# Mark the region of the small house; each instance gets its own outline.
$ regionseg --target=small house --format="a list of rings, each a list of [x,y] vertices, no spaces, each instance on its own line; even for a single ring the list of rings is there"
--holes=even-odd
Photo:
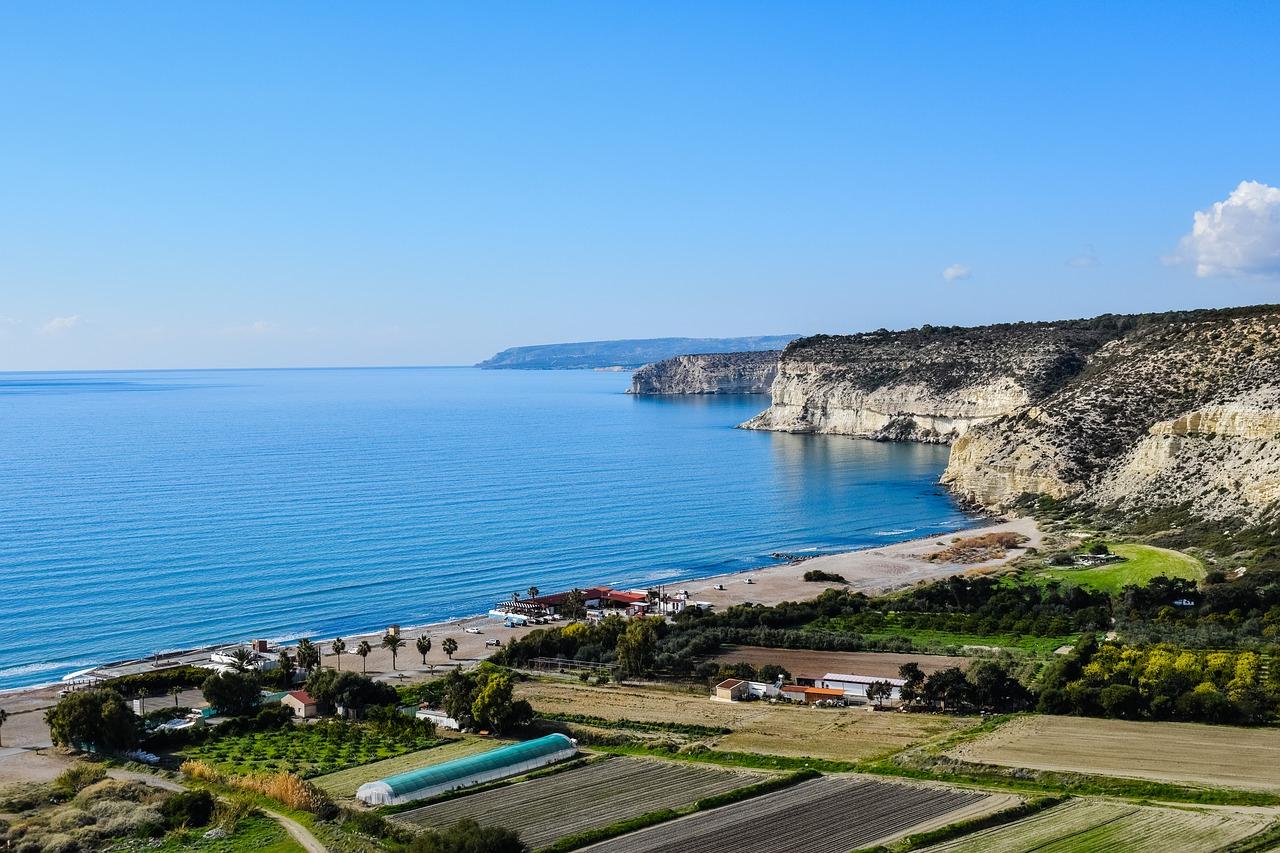
[[[312,718],[318,716],[316,701],[304,689],[287,692],[281,699],[281,704],[292,709],[296,718]]]
[[[456,731],[461,731],[461,726],[457,720],[451,717],[445,711],[420,706],[414,715],[417,719],[430,721],[439,729],[446,729]]]
[[[733,678],[722,681],[715,686],[712,697],[714,700],[732,702],[746,700],[750,695],[750,687],[748,682],[740,679]]]

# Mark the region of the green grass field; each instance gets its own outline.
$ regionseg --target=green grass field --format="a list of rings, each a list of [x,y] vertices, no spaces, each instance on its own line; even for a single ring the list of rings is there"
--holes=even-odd
[[[937,652],[944,653],[955,647],[974,646],[1020,650],[1038,656],[1051,655],[1059,646],[1075,644],[1079,634],[1045,637],[1029,635],[1007,634],[996,634],[990,635],[958,633],[937,630],[913,628],[889,631],[863,633],[869,639],[882,639],[905,637],[911,640],[917,653]]]
[[[396,774],[444,762],[501,746],[501,742],[477,738],[464,738],[442,742],[440,745],[313,778],[311,781],[335,798],[351,798],[360,785]]]
[[[1060,580],[1098,591],[1117,593],[1126,585],[1142,585],[1156,576],[1177,577],[1198,580],[1206,574],[1203,565],[1195,558],[1177,551],[1137,544],[1110,544],[1112,553],[1125,558],[1124,562],[1093,568],[1049,568],[1037,573],[1036,578]]]
[[[145,848],[156,853],[177,853],[181,851],[198,851],[202,853],[272,853],[301,853],[302,847],[293,840],[277,822],[265,816],[255,815],[239,821],[233,834],[223,839],[207,839],[203,837],[205,829],[171,833],[160,846]]]
[[[322,725],[307,725],[222,737],[182,750],[184,757],[205,761],[226,772],[242,774],[252,772],[289,771],[305,778],[326,774],[427,748],[436,743],[434,739],[416,735],[389,735],[376,732],[365,726],[333,727]]]

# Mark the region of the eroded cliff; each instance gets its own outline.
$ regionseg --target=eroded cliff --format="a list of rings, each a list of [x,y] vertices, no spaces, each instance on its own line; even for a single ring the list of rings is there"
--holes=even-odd
[[[629,393],[647,395],[690,394],[751,394],[768,393],[776,375],[780,351],[772,351],[690,355],[679,356],[644,366],[634,372]]]

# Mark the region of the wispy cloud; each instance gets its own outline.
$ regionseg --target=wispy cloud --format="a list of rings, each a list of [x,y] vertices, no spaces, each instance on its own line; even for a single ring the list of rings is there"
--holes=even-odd
[[[945,268],[942,272],[942,276],[946,281],[950,282],[969,279],[972,275],[972,271],[970,267],[961,263],[955,263]]]
[[[71,315],[54,317],[37,329],[38,333],[45,335],[55,335],[65,333],[75,328],[81,324],[81,319],[79,315]]]
[[[1255,181],[1242,181],[1224,201],[1215,202],[1209,209],[1195,212],[1192,231],[1182,238],[1171,262],[1194,264],[1197,277],[1280,277],[1280,189]]]
[[[223,330],[223,334],[233,336],[260,336],[269,334],[279,329],[276,324],[266,320],[258,320],[246,324],[227,327]]]
[[[1089,248],[1073,256],[1066,261],[1067,266],[1080,269],[1097,267],[1101,262],[1091,246]]]

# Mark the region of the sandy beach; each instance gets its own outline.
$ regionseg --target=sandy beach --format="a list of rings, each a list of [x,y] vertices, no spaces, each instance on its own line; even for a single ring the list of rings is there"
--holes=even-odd
[[[1043,539],[1033,519],[1020,518],[929,537],[742,572],[666,584],[668,591],[688,590],[694,601],[707,602],[718,608],[748,602],[770,605],[784,601],[811,598],[828,588],[844,588],[875,595],[953,574],[996,566],[1025,553],[1023,548],[1012,550],[1006,558],[976,565],[926,561],[923,556],[939,549],[939,543],[970,535],[1002,531],[1018,532],[1028,538],[1027,546],[1038,547]],[[497,649],[485,643],[497,639],[504,645],[537,627],[505,628],[499,620],[480,615],[403,630],[407,645],[399,652],[394,671],[390,652],[379,646],[383,631],[344,637],[348,651],[340,659],[341,669],[362,671],[386,681],[420,680],[453,665],[469,666],[492,655]],[[45,743],[40,711],[56,702],[59,684],[0,693],[0,706],[14,715],[4,729],[6,745],[31,746]],[[847,585],[804,582],[804,572],[819,570],[845,577]],[[329,653],[331,638],[314,640],[324,653],[323,663],[330,668],[340,665],[337,657]],[[422,635],[432,637],[432,647],[425,666],[413,640]],[[361,640],[367,640],[374,649],[364,662],[353,651]],[[459,644],[451,660],[442,650],[443,639],[451,637]],[[480,630],[479,634],[466,632],[470,628]],[[199,699],[193,691],[190,700]]]

